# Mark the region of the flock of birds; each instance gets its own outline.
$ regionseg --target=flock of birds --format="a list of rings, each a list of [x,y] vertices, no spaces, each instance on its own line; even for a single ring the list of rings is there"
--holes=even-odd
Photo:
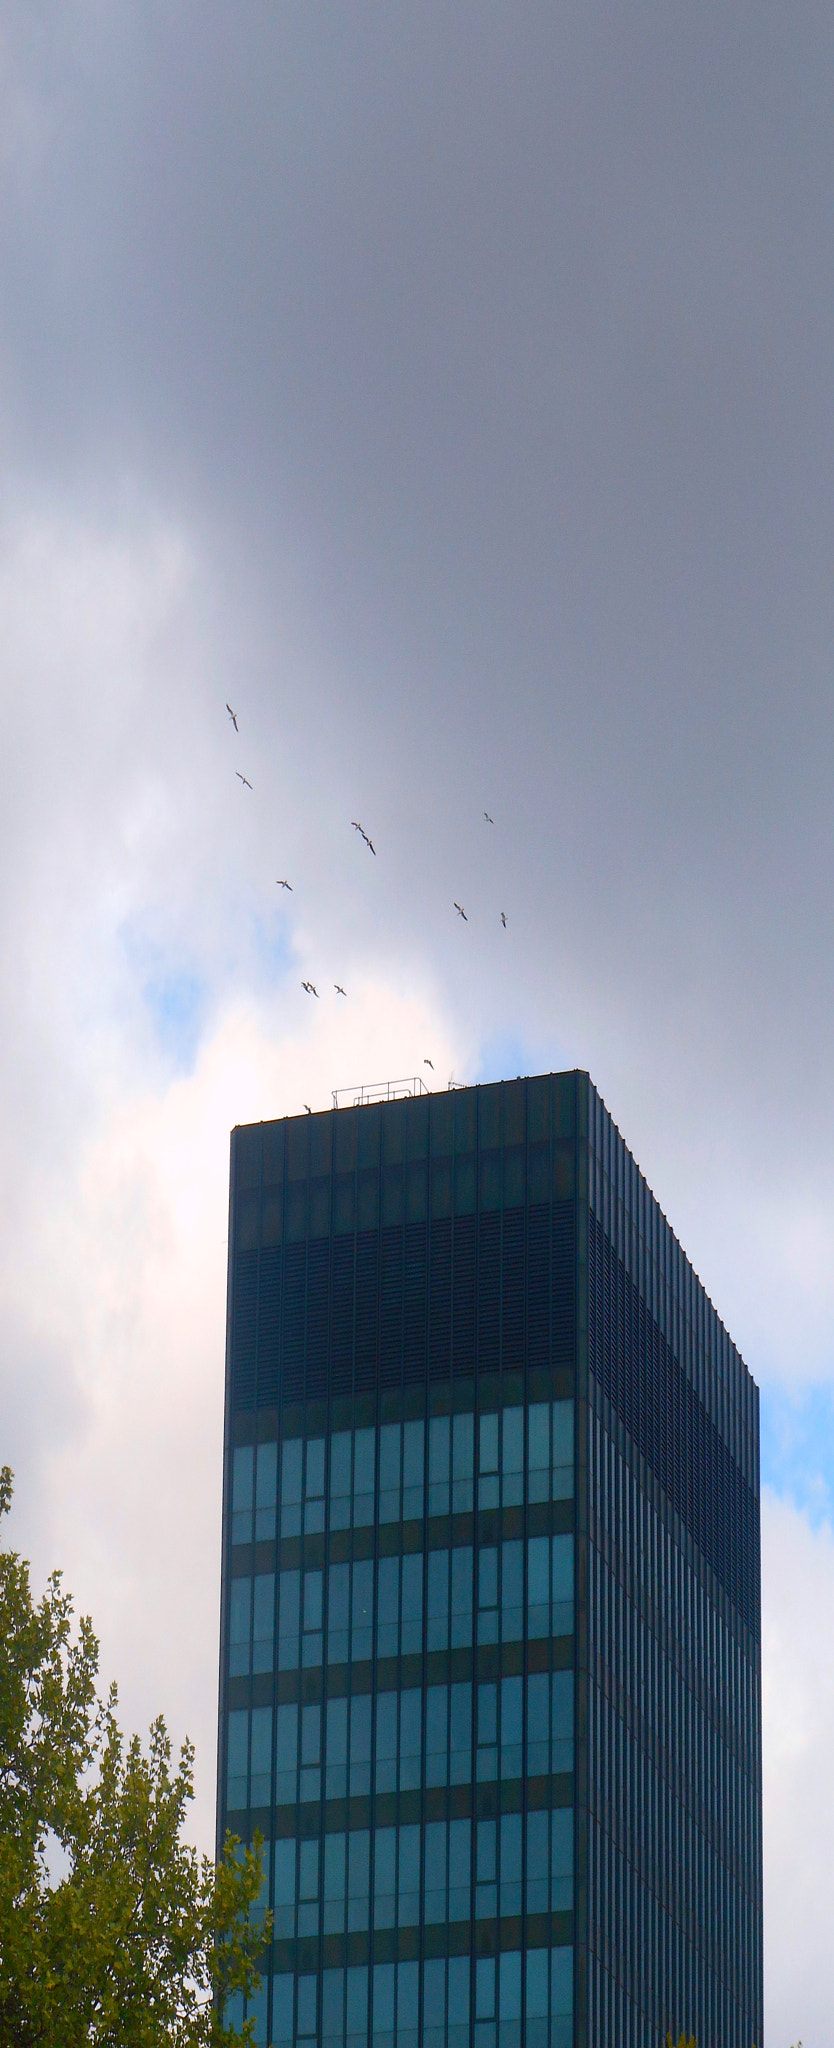
[[[360,822],[354,819],[350,822],[372,855],[376,858],[376,849],[370,837]],[[307,994],[319,999],[319,990],[310,980],[302,979],[301,985]],[[237,735],[239,729],[237,716],[230,704],[226,702],[226,711]],[[464,922],[468,922],[467,912],[460,903],[454,900],[453,909]],[[253,785],[240,770],[234,772],[245,789],[253,791]],[[287,878],[277,878],[276,886],[293,893],[293,886]],[[339,983],[333,985],[336,995],[346,999],[347,991]],[[494,826],[494,818],[484,809],[483,818],[488,826]],[[503,929],[507,930],[507,918],[505,912],[500,910],[500,921]],[[434,1073],[433,1061],[427,1057],[422,1062]],[[305,1109],[311,1114],[310,1105],[304,1104]]]

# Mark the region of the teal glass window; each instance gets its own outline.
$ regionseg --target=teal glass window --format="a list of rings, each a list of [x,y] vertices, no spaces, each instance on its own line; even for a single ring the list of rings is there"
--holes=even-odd
[[[303,1440],[299,1438],[283,1443],[281,1458],[281,1537],[299,1536],[301,1532]]]
[[[350,1595],[350,1563],[330,1564],[328,1590],[328,1661],[331,1665],[348,1662],[349,1653]]]
[[[351,1796],[368,1796],[371,1788],[371,1695],[353,1695],[351,1700],[350,1723],[350,1771],[349,1790]]]
[[[293,2041],[294,2027],[294,1999],[295,1977],[287,1973],[273,1976],[272,2021],[272,2036],[275,2043],[289,2043]]]
[[[249,1718],[247,1710],[232,1709],[228,1715],[227,1738],[227,1806],[233,1809],[244,1809],[247,1804]]]
[[[428,1511],[430,1516],[449,1514],[450,1484],[451,1420],[450,1416],[434,1416],[429,1421],[429,1472]]]
[[[502,1916],[518,1915],[521,1911],[522,1871],[522,1818],[520,1813],[502,1814],[500,1826],[500,1864],[499,1911]]]
[[[497,1777],[497,1735],[498,1687],[495,1681],[483,1681],[477,1685],[477,1732],[476,1777],[478,1782],[489,1782]]]
[[[497,1913],[497,1880],[498,1824],[494,1817],[478,1820],[476,1830],[476,1889],[475,1910],[476,1918],[494,1918]]]
[[[274,1933],[277,1938],[295,1938],[296,1857],[295,1838],[277,1840],[274,1849],[273,1880],[273,1899]]]
[[[251,1806],[265,1806],[271,1804],[272,1721],[273,1717],[271,1705],[252,1709],[251,1718],[250,1802]]]
[[[302,1801],[318,1801],[321,1796],[321,1752],[322,1708],[317,1702],[303,1705],[301,1712],[301,1750],[300,1797]]]
[[[252,1581],[250,1577],[232,1579],[230,1589],[229,1628],[229,1671],[231,1676],[248,1674],[250,1641],[252,1592]]]
[[[400,1926],[415,1926],[419,1920],[420,1894],[420,1827],[415,1824],[408,1824],[398,1829],[398,1917]]]
[[[397,1788],[397,1747],[399,1693],[391,1691],[379,1694],[377,1701],[375,1782],[377,1792],[394,1792]]]
[[[324,1839],[323,1878],[323,1933],[343,1933],[345,1914],[347,1864],[346,1835],[341,1832],[327,1833]]]
[[[325,1785],[326,1798],[345,1798],[347,1789],[348,1698],[332,1698],[327,1700],[326,1715]]]
[[[233,1454],[232,1485],[232,1543],[244,1543],[252,1541],[254,1482],[254,1445],[237,1446]]]
[[[351,1662],[367,1660],[372,1656],[373,1644],[373,1593],[374,1565],[372,1559],[354,1561],[352,1577],[352,1617]]]
[[[276,1804],[295,1804],[297,1791],[298,1706],[294,1703],[282,1703],[276,1707],[276,1771],[275,1794]]]
[[[353,1436],[349,1430],[333,1433],[330,1442],[330,1486],[329,1525],[331,1529],[349,1528],[351,1524],[352,1464]]]
[[[522,1504],[524,1488],[524,1445],[523,1410],[520,1406],[504,1409],[502,1417],[502,1451],[501,1466],[503,1503],[504,1507]]]
[[[254,1581],[252,1663],[253,1673],[259,1673],[273,1670],[273,1642],[275,1591],[275,1573],[256,1574]]]
[[[277,1471],[277,1442],[260,1443],[257,1448],[256,1463],[254,1541],[274,1541],[276,1525]]]
[[[500,1706],[501,1776],[504,1781],[522,1776],[522,1745],[523,1679],[518,1675],[503,1678],[501,1682]]]
[[[573,1627],[573,1536],[567,1534],[532,1538],[528,1541],[528,1635],[535,1638],[572,1633]]]
[[[348,1881],[347,1926],[349,1932],[366,1930],[368,1926],[370,1893],[370,1830],[352,1830],[348,1837]]]
[[[399,1644],[400,1557],[382,1557],[379,1563],[377,1607],[377,1656],[397,1656]]]
[[[354,1448],[353,1512],[353,1525],[357,1527],[372,1526],[374,1519],[374,1489],[376,1434],[375,1428],[370,1427],[355,1431]]]
[[[405,1422],[403,1429],[403,1486],[402,1515],[404,1521],[422,1519],[424,1508],[425,1430],[422,1421]]]
[[[404,1655],[419,1653],[422,1647],[423,1603],[423,1554],[414,1553],[402,1558],[402,1613],[401,1648]]]
[[[452,1513],[471,1512],[473,1507],[474,1471],[474,1416],[469,1412],[454,1415],[452,1423]]]
[[[396,1863],[397,1831],[395,1827],[376,1828],[374,1835],[374,1923],[376,1928],[392,1928],[395,1923],[396,1895]]]
[[[299,1658],[299,1634],[301,1591],[301,1572],[294,1569],[280,1572],[279,1578],[278,1631],[278,1670],[297,1669]]]

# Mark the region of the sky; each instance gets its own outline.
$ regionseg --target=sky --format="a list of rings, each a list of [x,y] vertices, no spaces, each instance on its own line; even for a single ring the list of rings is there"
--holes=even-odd
[[[238,1122],[329,1106],[332,1088],[419,1072],[471,1082],[576,1065],[588,1069],[762,1389],[766,1976],[768,2048],[829,2048],[834,1811],[834,912],[832,60],[834,17],[813,0],[727,4],[426,0],[407,8],[356,0],[5,0],[0,21],[0,961],[0,1289],[2,1453],[17,1473],[12,1528],[39,1585],[54,1563],[95,1624],[130,1727],[161,1711],[199,1746],[194,1836],[212,1842],[229,1128]]]

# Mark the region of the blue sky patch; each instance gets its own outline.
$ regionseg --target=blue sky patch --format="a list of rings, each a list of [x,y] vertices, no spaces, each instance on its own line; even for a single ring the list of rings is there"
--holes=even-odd
[[[806,1513],[813,1527],[834,1518],[834,1386],[817,1384],[792,1392],[772,1384],[761,1389],[761,1481],[780,1495],[789,1497]]]

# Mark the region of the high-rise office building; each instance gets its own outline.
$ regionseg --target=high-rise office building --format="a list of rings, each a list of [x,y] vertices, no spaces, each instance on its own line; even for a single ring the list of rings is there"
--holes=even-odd
[[[758,1404],[756,1387],[586,1074],[571,1073],[355,1106],[236,1130],[232,1144],[218,1828],[263,1835],[274,1936],[256,2014],[257,2039],[286,2048],[649,2048],[684,2028],[704,2048],[762,2048],[762,1977]]]

